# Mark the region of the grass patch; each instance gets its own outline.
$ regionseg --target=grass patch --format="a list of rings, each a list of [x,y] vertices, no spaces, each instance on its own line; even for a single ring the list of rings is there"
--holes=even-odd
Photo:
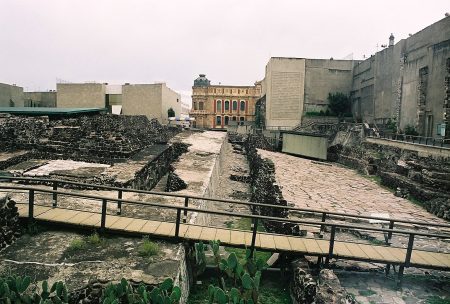
[[[78,251],[83,249],[97,247],[103,245],[104,245],[105,241],[97,232],[94,232],[93,234],[86,236],[78,238],[73,239],[70,244],[68,248],[69,251]]]
[[[102,243],[103,241],[97,232],[94,232],[94,233],[86,237],[86,242],[89,244],[94,245],[98,245]]]
[[[226,224],[228,228],[239,230],[249,230],[249,232],[252,228],[251,229],[252,224],[252,220],[249,218],[241,218],[235,221],[229,222]],[[258,232],[266,232],[266,231],[263,224],[259,221],[257,229]]]
[[[68,248],[69,251],[77,251],[82,249],[86,247],[87,244],[86,243],[84,239],[80,238],[74,238],[76,239],[72,240]]]
[[[360,290],[358,291],[359,295],[367,297],[377,294],[376,292],[370,289],[366,289],[368,290]]]
[[[443,298],[442,298],[438,296],[433,296],[429,298],[428,298],[426,302],[428,304],[450,304],[450,298],[447,297]]]
[[[140,256],[149,257],[156,255],[158,255],[160,251],[158,244],[157,244],[153,242],[146,236],[145,238],[144,236],[143,243],[139,246],[138,251],[138,252]]]

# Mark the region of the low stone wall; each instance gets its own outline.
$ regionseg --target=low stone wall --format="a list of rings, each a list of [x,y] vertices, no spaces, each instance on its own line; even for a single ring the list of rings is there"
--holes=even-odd
[[[275,168],[273,162],[267,159],[264,159],[258,154],[255,142],[250,135],[245,143],[245,149],[250,168],[250,181],[252,192],[251,201],[260,204],[267,204],[283,206],[287,206],[287,201],[284,199],[281,191],[275,180]],[[298,225],[284,222],[266,221],[263,223],[268,231],[283,234],[295,234],[299,233]],[[288,210],[282,208],[258,207],[253,209],[252,212],[260,215],[287,218],[288,216]]]
[[[11,200],[8,195],[0,194],[0,250],[13,243],[18,236],[20,236],[19,216],[16,205],[15,201]]]
[[[307,263],[302,260],[297,260],[292,263],[293,274],[291,282],[291,293],[293,301],[296,304],[354,304],[355,302],[353,298],[347,294],[345,290],[341,285],[339,280],[335,273],[330,269],[321,269],[318,275],[314,276],[312,274]]]
[[[35,149],[39,151],[78,157],[85,155],[96,158],[117,159],[123,159],[129,157],[141,149],[156,143],[166,143],[179,129],[160,125],[156,119],[150,121],[144,116],[95,115],[97,116],[84,116],[73,118],[51,120],[47,117],[12,117],[0,118],[0,141],[4,144],[0,147],[0,151],[29,150]]]

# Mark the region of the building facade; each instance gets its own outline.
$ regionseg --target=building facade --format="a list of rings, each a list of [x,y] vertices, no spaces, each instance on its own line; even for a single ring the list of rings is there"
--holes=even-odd
[[[194,81],[194,85],[192,88],[192,107],[189,115],[194,118],[193,126],[198,128],[217,129],[226,129],[230,122],[238,122],[244,124],[253,123],[255,119],[255,104],[261,93],[261,85],[257,83],[253,86],[240,86],[212,85],[204,74],[200,74],[198,78]]]
[[[430,137],[445,137],[450,138],[450,40],[450,17],[446,17],[411,36],[396,43],[392,34],[387,47],[354,67],[351,95],[354,116],[360,121],[382,125],[389,121],[395,123],[399,132],[403,132],[406,129],[413,129],[420,135]]]
[[[166,124],[169,122],[168,117],[168,111],[171,107],[175,113],[175,116],[180,116],[181,112],[181,95],[167,87],[165,83],[157,83],[155,84],[127,84],[122,87],[122,113],[125,115],[146,115],[148,119],[156,118],[161,123]]]
[[[24,105],[24,97],[23,88],[14,84],[12,85],[0,83],[0,107],[23,107]]]
[[[265,102],[263,106],[265,110],[264,117],[266,127],[286,127],[291,128],[301,124],[302,118],[307,112],[315,112],[326,111],[328,107],[328,103],[327,98],[329,93],[333,93],[340,92],[345,94],[349,94],[352,84],[352,69],[354,64],[354,60],[313,59],[301,58],[271,57],[266,66],[265,77],[262,83],[262,93],[264,97],[260,102]]]
[[[56,107],[56,99],[57,101],[56,91],[49,91],[45,92],[24,92],[24,106],[27,107]]]
[[[57,83],[57,107],[64,108],[106,108],[109,113],[128,115],[145,115],[149,119],[157,118],[160,123],[168,124],[168,113],[169,107],[173,109],[176,115],[181,115],[181,95],[167,87],[166,83],[144,84],[131,84],[117,85],[105,83]]]

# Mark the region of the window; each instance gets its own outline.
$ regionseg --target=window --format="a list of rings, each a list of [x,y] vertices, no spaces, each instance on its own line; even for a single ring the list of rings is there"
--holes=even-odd
[[[198,109],[200,110],[204,110],[204,103],[203,102],[199,102]]]
[[[248,94],[248,89],[246,89],[246,94]]]
[[[234,100],[233,100],[232,104],[233,102],[232,109],[233,111],[237,111],[237,106],[238,108],[237,102],[238,101]]]
[[[198,107],[197,102],[194,102],[194,110],[198,110]]]
[[[240,103],[240,111],[245,111],[245,101],[242,100]]]
[[[237,121],[237,117],[235,116],[233,116],[232,119],[232,121]]]
[[[229,111],[230,105],[230,103],[227,99],[224,103],[224,109],[225,111]]]
[[[240,89],[238,89],[238,94],[240,94]]]
[[[229,121],[229,117],[227,116],[225,116],[224,119],[224,124],[227,125],[228,125]]]
[[[217,116],[216,119],[216,125],[219,126],[221,125],[221,116]]]
[[[222,110],[222,102],[221,100],[217,100],[216,103],[216,112],[221,112]]]
[[[240,122],[241,122],[245,121],[245,117],[239,117]]]

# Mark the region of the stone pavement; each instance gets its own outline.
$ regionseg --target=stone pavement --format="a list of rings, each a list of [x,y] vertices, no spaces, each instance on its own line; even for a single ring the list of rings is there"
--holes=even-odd
[[[284,198],[289,202],[300,208],[321,209],[331,211],[365,215],[386,214],[393,218],[399,218],[413,220],[440,222],[444,223],[445,221],[429,213],[423,208],[412,203],[406,199],[394,196],[391,192],[379,186],[376,182],[362,176],[355,171],[336,164],[328,165],[297,157],[280,153],[258,150],[262,157],[271,159],[275,165],[277,182],[281,187]]]

